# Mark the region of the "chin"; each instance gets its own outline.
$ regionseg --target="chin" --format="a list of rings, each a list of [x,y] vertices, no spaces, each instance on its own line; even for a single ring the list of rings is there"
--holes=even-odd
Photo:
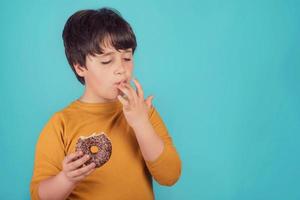
[[[112,100],[117,100],[117,97],[119,94],[118,90],[116,93],[115,91],[113,92],[106,98]]]

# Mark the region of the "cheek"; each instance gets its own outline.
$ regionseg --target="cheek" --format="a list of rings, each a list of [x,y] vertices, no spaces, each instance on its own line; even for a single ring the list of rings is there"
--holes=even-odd
[[[92,73],[89,73],[88,80],[89,78],[89,83],[94,85],[97,84],[101,84],[103,81],[101,76],[94,72],[90,72]]]
[[[133,63],[130,64],[128,64],[127,69],[127,77],[130,77],[131,78],[133,70],[133,66],[134,68]]]
[[[105,90],[104,88],[108,87],[107,86],[107,78],[108,76],[103,71],[91,70],[89,73],[87,78],[88,86],[94,90],[101,91]]]

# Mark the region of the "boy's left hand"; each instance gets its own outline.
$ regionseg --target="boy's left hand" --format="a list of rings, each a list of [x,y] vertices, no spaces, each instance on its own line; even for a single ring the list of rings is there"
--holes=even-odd
[[[142,88],[139,82],[135,79],[133,79],[133,81],[137,89],[138,90],[134,90],[129,83],[123,84],[121,84],[118,88],[125,94],[127,98],[125,98],[120,95],[118,95],[119,102],[120,101],[123,105],[123,111],[129,125],[133,128],[143,126],[143,124],[149,122],[149,117],[148,112],[152,106],[152,104],[153,96],[149,96],[145,101],[144,97],[144,93]]]

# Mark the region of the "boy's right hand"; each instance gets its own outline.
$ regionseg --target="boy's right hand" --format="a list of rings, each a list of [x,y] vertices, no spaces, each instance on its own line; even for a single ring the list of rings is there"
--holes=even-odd
[[[63,167],[63,169],[62,171],[65,177],[69,181],[73,183],[76,183],[82,180],[96,169],[95,166],[96,166],[95,163],[90,163],[89,165],[83,166],[84,163],[90,159],[91,158],[87,155],[82,156],[83,154],[80,150],[79,152],[75,152],[70,154],[66,156],[62,163]]]

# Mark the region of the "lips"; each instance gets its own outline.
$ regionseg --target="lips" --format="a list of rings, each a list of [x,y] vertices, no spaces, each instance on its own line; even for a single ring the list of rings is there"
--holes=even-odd
[[[127,83],[127,80],[123,80],[121,81],[115,82],[115,86],[116,84],[117,86],[121,84],[122,83]]]
[[[115,88],[119,95],[123,96],[126,95],[122,92],[123,91],[119,89],[119,86],[123,83],[127,83],[127,80],[124,80],[120,81],[114,83]]]

